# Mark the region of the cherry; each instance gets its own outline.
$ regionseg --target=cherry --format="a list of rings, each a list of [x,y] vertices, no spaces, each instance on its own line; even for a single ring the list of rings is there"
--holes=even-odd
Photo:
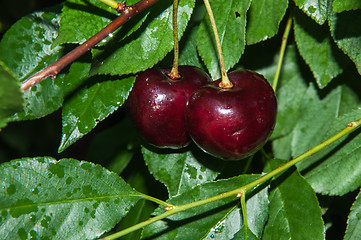
[[[181,79],[173,79],[167,75],[171,72],[171,68],[155,68],[149,69],[139,74],[136,79],[129,97],[130,103],[130,112],[136,127],[140,133],[147,141],[153,145],[160,147],[180,148],[189,144],[191,140],[186,130],[184,113],[190,96],[196,89],[212,81],[209,77],[203,70],[193,66],[179,66],[178,69]]]
[[[186,123],[188,132],[197,145],[206,152],[217,157],[227,160],[237,160],[249,156],[263,146],[273,131],[276,119],[277,107],[276,97],[272,88],[264,77],[257,73],[246,70],[240,70],[228,74],[229,80],[233,83],[233,87],[229,89],[223,89],[218,86],[221,80],[216,81],[200,88],[190,97],[186,113]]]

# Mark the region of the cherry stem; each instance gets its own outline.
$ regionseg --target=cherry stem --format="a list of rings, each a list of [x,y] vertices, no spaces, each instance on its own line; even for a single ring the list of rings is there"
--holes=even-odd
[[[230,81],[227,75],[226,69],[225,67],[223,54],[221,45],[218,32],[215,21],[214,17],[210,4],[208,0],[204,0],[205,8],[206,6],[207,11],[211,24],[215,39],[218,52],[220,66],[221,68],[222,79],[220,83],[219,82],[219,87],[223,88],[228,89],[233,87],[233,85]]]
[[[174,46],[174,57],[173,66],[171,72],[167,75],[173,79],[180,79],[181,77],[178,71],[179,61],[179,44],[178,35],[177,20],[177,16],[178,6],[179,0],[174,0],[173,7],[173,28]]]
[[[248,191],[252,191],[262,184],[285,171],[299,162],[303,160],[328,146],[341,138],[354,131],[361,126],[361,119],[356,120],[356,121],[348,123],[346,128],[345,128],[330,138],[318,145],[312,148],[299,156],[280,166],[272,171],[253,181],[239,188],[211,197],[193,202],[187,204],[168,207],[165,207],[167,211],[143,222],[139,223],[121,231],[103,238],[103,240],[111,240],[115,239],[142,228],[153,223],[180,212],[193,208],[229,197],[234,196],[241,197],[241,202],[243,215],[245,216],[246,207],[245,206],[245,196]],[[243,225],[247,226],[246,220]]]
[[[100,31],[86,41],[70,52],[52,64],[33,75],[24,81],[21,85],[21,90],[25,91],[48,77],[52,77],[54,79],[61,70],[68,65],[84,54],[114,31],[124,24],[134,16],[152,5],[159,0],[142,0],[137,3],[133,5],[128,6],[123,3],[118,6],[118,10],[122,14]]]
[[[277,86],[279,78],[284,57],[288,38],[292,24],[292,13],[291,13],[288,19],[284,33],[282,37],[282,41],[280,51],[279,57],[278,59],[276,72],[274,78],[272,85],[273,90],[276,91]]]

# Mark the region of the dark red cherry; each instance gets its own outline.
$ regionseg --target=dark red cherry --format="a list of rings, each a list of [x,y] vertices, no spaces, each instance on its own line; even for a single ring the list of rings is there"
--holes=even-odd
[[[221,80],[218,80],[210,84],[200,88],[191,95],[186,112],[186,122],[188,132],[197,145],[206,152],[210,154],[226,160],[235,160],[243,158],[250,155],[263,146],[273,131],[276,119],[277,107],[276,97],[272,88],[264,77],[257,73],[246,70],[231,72],[228,76],[234,86],[229,89],[220,88],[218,85]]]
[[[179,66],[178,70],[181,77],[180,79],[172,79],[167,75],[171,72],[171,68],[153,68],[139,74],[135,82],[129,98],[130,102],[130,112],[137,129],[146,140],[153,145],[160,147],[180,148],[186,146],[191,140],[186,130],[184,114],[188,100],[191,94],[200,87],[212,81],[209,77],[203,70],[193,66]]]

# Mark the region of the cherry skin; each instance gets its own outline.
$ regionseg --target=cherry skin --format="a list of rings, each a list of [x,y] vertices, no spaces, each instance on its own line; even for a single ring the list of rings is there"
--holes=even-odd
[[[277,109],[276,97],[272,88],[264,77],[257,73],[246,70],[231,72],[228,76],[234,86],[229,89],[223,89],[218,86],[221,80],[219,80],[200,88],[191,95],[186,112],[186,123],[188,132],[196,144],[207,153],[226,160],[236,160],[244,158],[252,154],[263,146],[273,131],[276,119]]]
[[[167,75],[171,72],[171,68],[152,68],[140,73],[136,79],[129,97],[130,105],[130,112],[136,127],[142,136],[150,143],[158,147],[179,148],[183,147],[189,144],[191,140],[186,130],[185,121],[185,111],[188,100],[191,94],[200,87],[211,82],[209,76],[202,70],[193,66],[179,66],[178,69],[181,79],[173,79]]]

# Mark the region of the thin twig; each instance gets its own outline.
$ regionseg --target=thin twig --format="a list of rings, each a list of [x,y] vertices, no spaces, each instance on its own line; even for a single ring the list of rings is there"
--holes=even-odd
[[[61,70],[68,65],[84,54],[114,31],[124,24],[134,16],[152,5],[159,0],[142,0],[135,4],[127,6],[128,5],[123,4],[122,7],[121,15],[108,25],[92,37],[64,56],[52,64],[38,72],[24,81],[21,85],[21,90],[25,91],[48,77],[52,77],[54,79]]]

